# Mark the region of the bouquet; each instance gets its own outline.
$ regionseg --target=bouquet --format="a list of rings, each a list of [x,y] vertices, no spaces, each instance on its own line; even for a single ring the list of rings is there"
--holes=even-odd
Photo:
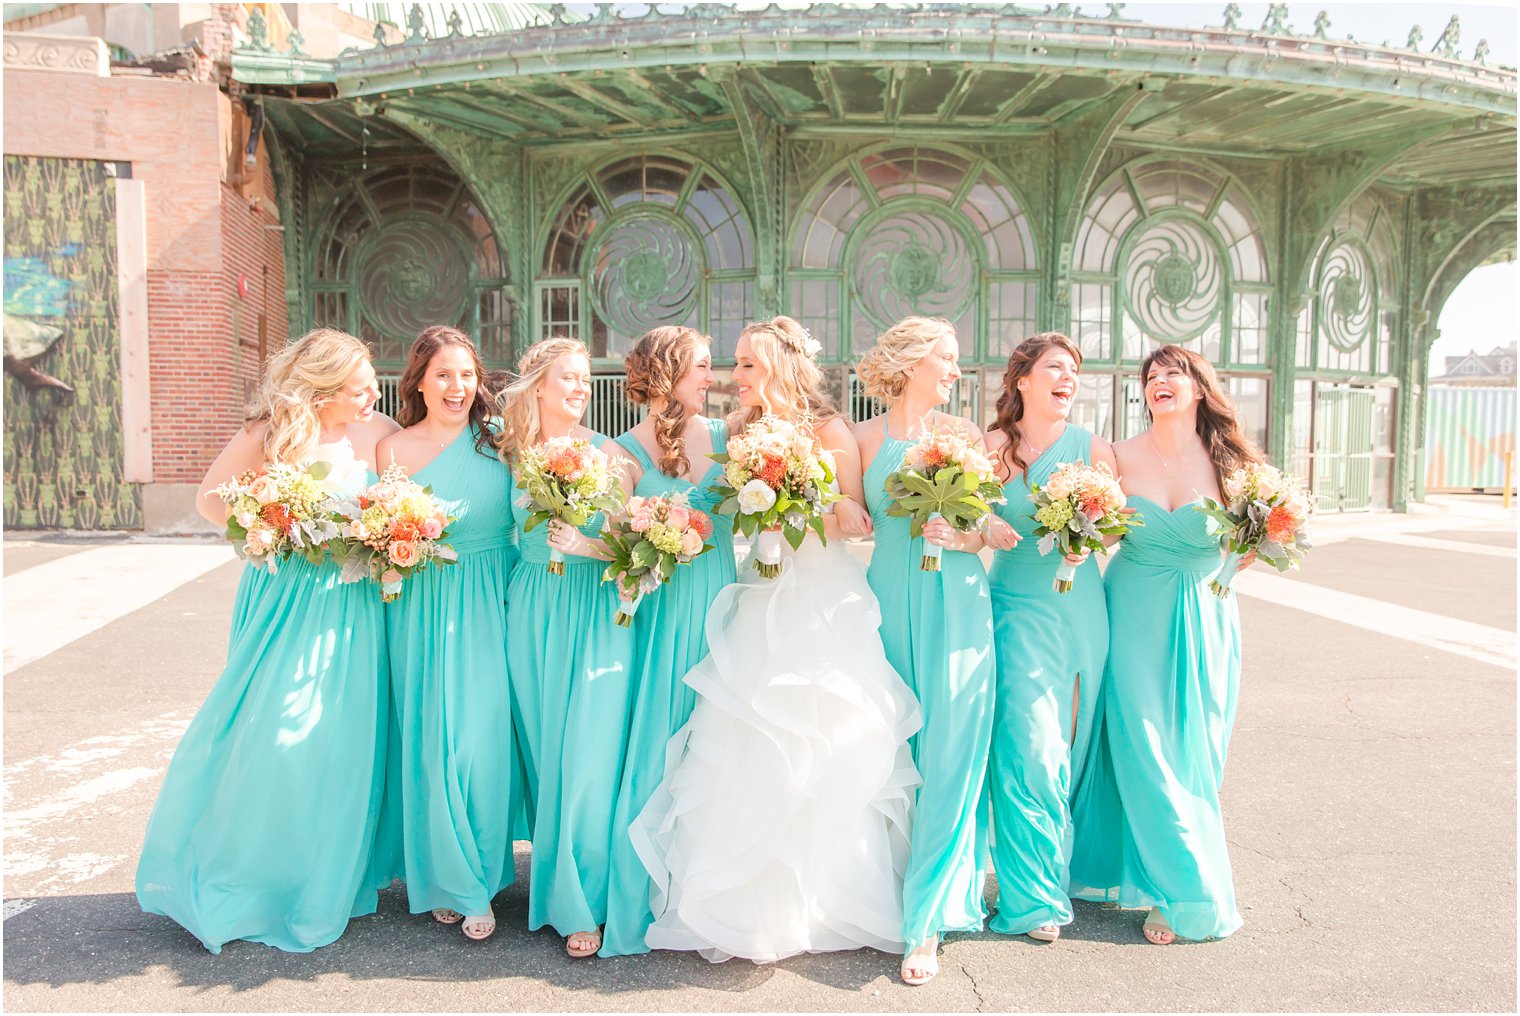
[[[1043,485],[1033,484],[1029,498],[1036,505],[1034,534],[1040,538],[1037,546],[1044,556],[1055,549],[1063,556],[1085,549],[1107,554],[1104,536],[1121,536],[1144,524],[1139,515],[1121,513],[1127,502],[1118,482],[1106,464],[1061,463]],[[1076,566],[1063,560],[1056,570],[1053,587],[1060,594],[1068,593],[1073,588]]]
[[[240,558],[262,565],[274,574],[278,560],[298,552],[314,563],[320,562],[325,552],[324,544],[340,535],[327,494],[320,482],[331,470],[327,463],[318,462],[304,468],[282,464],[272,464],[249,470],[215,488],[214,493],[231,509],[225,533]]]
[[[920,537],[926,523],[936,518],[945,518],[957,531],[966,532],[981,527],[992,511],[991,503],[1004,503],[1001,486],[996,480],[992,464],[986,455],[972,445],[963,431],[941,432],[935,427],[906,452],[900,469],[885,480],[885,490],[893,500],[888,515],[911,518],[910,535]],[[926,542],[921,560],[921,571],[939,571],[943,547]]]
[[[705,542],[712,532],[712,521],[706,513],[690,508],[685,494],[676,493],[665,496],[630,498],[626,504],[627,517],[611,522],[601,538],[611,556],[603,578],[617,583],[631,598],[621,603],[614,619],[618,626],[629,626],[643,596],[671,578],[677,565],[688,563],[714,548]]]
[[[1224,481],[1225,505],[1207,498],[1195,508],[1218,522],[1221,532],[1221,544],[1227,554],[1223,565],[1209,585],[1215,596],[1227,597],[1240,559],[1252,551],[1282,572],[1294,569],[1312,546],[1307,529],[1311,508],[1310,500],[1296,479],[1265,463],[1252,463],[1235,470]]]
[[[455,520],[430,490],[409,479],[401,466],[393,464],[383,471],[379,480],[354,497],[341,502],[337,511],[342,519],[342,545],[334,548],[334,557],[345,562],[344,578],[351,581],[368,575],[380,584],[382,600],[390,603],[400,595],[403,581],[430,563],[451,564],[457,560],[457,553],[445,542],[447,526]]]
[[[518,504],[532,510],[523,531],[530,531],[541,523],[555,519],[577,527],[584,525],[597,512],[615,512],[623,506],[623,493],[608,456],[584,439],[571,436],[554,437],[523,451],[517,464],[517,487],[525,491]],[[564,575],[564,554],[552,545],[547,569],[551,574]]]
[[[742,435],[729,439],[726,453],[711,456],[725,468],[721,479],[708,488],[721,497],[717,512],[735,515],[735,530],[756,540],[755,568],[764,578],[773,578],[780,574],[780,540],[784,537],[795,551],[811,528],[824,542],[823,508],[841,497],[830,488],[834,480],[833,458],[806,429],[767,414],[749,425]]]

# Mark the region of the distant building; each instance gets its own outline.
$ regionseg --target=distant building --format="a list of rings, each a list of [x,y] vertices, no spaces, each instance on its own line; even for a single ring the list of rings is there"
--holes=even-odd
[[[1429,379],[1431,385],[1514,387],[1517,381],[1517,344],[1512,342],[1505,346],[1497,347],[1487,354],[1472,352],[1464,355],[1447,357],[1443,374]]]

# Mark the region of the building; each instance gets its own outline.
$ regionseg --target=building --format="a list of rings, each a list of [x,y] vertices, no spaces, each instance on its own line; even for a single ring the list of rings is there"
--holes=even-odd
[[[1185,342],[1217,363],[1255,436],[1278,462],[1308,476],[1323,509],[1399,508],[1422,496],[1426,361],[1440,307],[1468,270],[1516,251],[1516,71],[1486,64],[1486,43],[1464,54],[1456,17],[1431,41],[1417,27],[1402,46],[1337,39],[1326,16],[1296,32],[1280,4],[1257,26],[1226,5],[1218,28],[1182,29],[1144,23],[1113,3],[1101,18],[1054,8],[958,4],[739,9],[717,4],[567,11],[562,5],[197,5],[204,79],[83,78],[6,65],[7,162],[131,165],[131,179],[196,175],[202,232],[148,241],[147,357],[147,402],[123,393],[123,412],[150,422],[129,434],[123,487],[139,484],[154,519],[169,518],[238,416],[236,402],[270,345],[320,323],[342,327],[372,342],[380,369],[394,377],[417,330],[443,320],[467,329],[495,366],[545,334],[580,336],[596,355],[599,426],[614,433],[633,419],[620,397],[620,355],[652,324],[687,322],[713,335],[720,364],[746,321],[787,312],[811,327],[840,400],[864,412],[849,365],[898,316],[922,312],[956,321],[963,348],[962,412],[988,418],[1008,351],[1032,331],[1068,330],[1086,353],[1080,422],[1118,438],[1144,427],[1135,368],[1154,343]],[[199,126],[174,149],[106,145],[122,102],[104,89],[198,90]],[[13,461],[23,456],[41,478],[55,468],[40,430],[14,429],[7,413],[7,518],[75,526],[11,496]],[[152,281],[175,271],[209,273],[203,322],[181,321]],[[177,216],[189,197],[168,182],[160,213]],[[94,468],[103,468],[111,441],[96,439]],[[9,188],[6,257],[37,257],[11,245]],[[185,361],[205,383],[183,392]],[[31,13],[28,31],[45,32],[47,12]],[[368,21],[372,38],[340,51]],[[37,123],[13,141],[19,116]]]
[[[1443,374],[1429,378],[1429,383],[1456,386],[1484,386],[1515,387],[1517,378],[1517,344],[1512,342],[1504,346],[1494,348],[1487,354],[1472,352],[1459,356],[1447,356]]]

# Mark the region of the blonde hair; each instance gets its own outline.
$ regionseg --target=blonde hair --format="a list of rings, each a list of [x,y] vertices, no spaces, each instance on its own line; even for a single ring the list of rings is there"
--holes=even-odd
[[[523,450],[537,443],[540,426],[536,389],[554,363],[564,356],[578,354],[589,358],[589,352],[581,342],[570,338],[557,336],[544,339],[529,347],[520,358],[516,372],[498,397],[502,422],[502,427],[494,442],[500,459],[505,463],[512,464]]]
[[[627,399],[636,404],[651,406],[651,417],[657,446],[661,452],[657,465],[661,472],[673,477],[682,476],[691,465],[684,446],[687,409],[671,396],[675,385],[690,371],[695,360],[694,352],[698,343],[711,344],[700,332],[685,326],[662,326],[651,330],[640,337],[625,359]],[[664,405],[654,410],[653,402],[663,399]]]
[[[767,413],[795,421],[807,417],[816,425],[838,414],[823,392],[823,376],[810,350],[812,339],[796,320],[786,316],[778,316],[768,321],[749,324],[740,334],[740,339],[748,338],[763,378],[754,386],[762,406],[741,409],[730,417],[730,427],[735,435],[742,434],[745,427]]]
[[[358,367],[369,360],[370,352],[361,340],[336,329],[318,327],[292,342],[269,359],[263,378],[245,417],[245,424],[267,423],[261,447],[266,462],[299,465],[313,453],[320,437],[320,409],[337,394]]]
[[[912,316],[900,320],[879,337],[874,345],[858,363],[856,371],[867,394],[885,401],[894,401],[902,397],[908,378],[905,372],[924,358],[942,338],[956,335],[954,327],[947,319]]]

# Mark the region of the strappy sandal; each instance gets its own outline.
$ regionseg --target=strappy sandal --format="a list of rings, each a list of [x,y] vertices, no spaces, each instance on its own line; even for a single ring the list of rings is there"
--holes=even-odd
[[[934,936],[923,945],[911,951],[904,957],[900,970],[901,981],[910,986],[921,986],[933,979],[938,973],[937,951],[938,947],[938,937]]]
[[[594,955],[600,950],[602,943],[602,932],[598,929],[591,931],[573,932],[566,940],[566,953],[573,958],[586,958]]]
[[[483,941],[491,936],[496,929],[496,921],[493,912],[489,911],[483,915],[473,915],[463,919],[462,930],[464,935],[468,938],[475,941]]]
[[[1026,932],[1027,937],[1041,942],[1055,942],[1060,938],[1061,930],[1059,926],[1052,924],[1046,924]]]
[[[1143,936],[1152,944],[1159,945],[1168,945],[1175,941],[1176,935],[1168,924],[1164,915],[1156,908],[1152,908],[1146,918],[1142,927]]]
[[[441,924],[447,925],[451,925],[459,923],[464,919],[464,915],[454,910],[444,908],[432,909],[432,915],[434,920]]]

